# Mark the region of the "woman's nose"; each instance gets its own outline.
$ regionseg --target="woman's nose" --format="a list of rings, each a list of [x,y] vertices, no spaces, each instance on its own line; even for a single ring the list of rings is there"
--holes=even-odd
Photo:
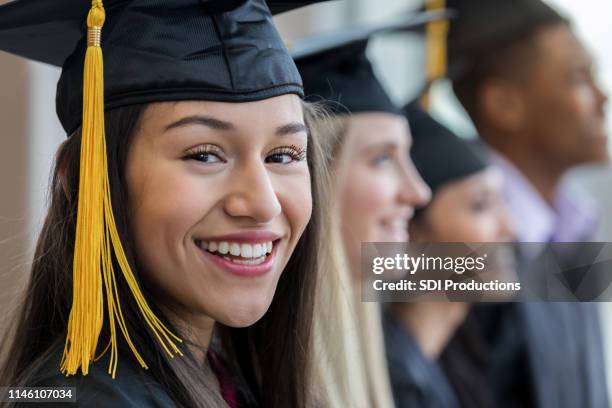
[[[274,188],[270,175],[266,168],[265,163],[258,160],[235,169],[230,181],[226,185],[228,190],[224,204],[225,213],[233,217],[247,217],[259,223],[269,222],[281,213],[282,209]]]
[[[403,171],[403,182],[400,191],[401,198],[403,202],[415,208],[423,207],[431,200],[431,190],[423,180],[413,164],[411,162],[406,164]]]

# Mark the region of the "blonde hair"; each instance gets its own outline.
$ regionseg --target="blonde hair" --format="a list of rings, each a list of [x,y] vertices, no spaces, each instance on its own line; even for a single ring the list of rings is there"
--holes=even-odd
[[[310,106],[310,114],[314,119],[310,125],[313,136],[319,138],[325,157],[324,162],[329,174],[327,204],[330,209],[322,221],[327,227],[325,242],[320,242],[319,249],[321,270],[319,276],[315,307],[314,338],[315,362],[314,373],[319,381],[319,392],[328,407],[375,407],[385,408],[394,406],[386,362],[382,329],[380,308],[378,304],[360,302],[359,284],[350,270],[341,237],[339,221],[340,212],[334,195],[336,176],[334,162],[340,154],[348,125],[348,117],[329,115],[318,106]]]

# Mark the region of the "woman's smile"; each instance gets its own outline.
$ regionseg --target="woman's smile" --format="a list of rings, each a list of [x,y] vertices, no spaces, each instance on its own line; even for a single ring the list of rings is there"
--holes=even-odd
[[[227,235],[193,240],[205,260],[226,272],[243,277],[255,277],[263,275],[273,270],[276,258],[276,252],[282,235],[267,231],[252,231],[254,232],[236,233]]]

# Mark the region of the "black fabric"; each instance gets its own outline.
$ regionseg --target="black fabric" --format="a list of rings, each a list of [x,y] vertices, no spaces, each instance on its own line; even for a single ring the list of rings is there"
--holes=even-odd
[[[116,380],[107,373],[109,352],[99,361],[91,365],[88,376],[79,375],[67,377],[60,373],[59,369],[62,355],[63,347],[56,347],[32,380],[28,386],[35,387],[75,387],[77,402],[55,403],[43,403],[44,407],[83,407],[116,408],[121,407],[158,408],[174,408],[176,405],[158,382],[154,380],[147,370],[141,369],[137,363],[125,353],[119,353]],[[33,405],[25,403],[23,407],[28,407]]]
[[[370,112],[385,112],[398,115],[402,113],[392,101],[377,77],[372,64],[367,55],[369,40],[375,36],[395,33],[419,31],[429,22],[447,18],[450,14],[445,11],[436,12],[410,12],[382,24],[360,27],[306,38],[295,42],[291,48],[291,54],[295,59],[303,79],[306,98],[311,101],[324,103],[334,114],[344,114]]]
[[[462,408],[480,408],[496,406],[494,395],[490,392],[490,387],[484,374],[486,365],[489,361],[488,351],[490,347],[483,333],[482,326],[470,311],[462,325],[457,330],[440,356],[440,364],[455,392]]]
[[[296,62],[304,83],[304,87],[307,100],[325,103],[330,110],[337,114],[343,114],[369,112],[385,112],[399,115],[400,111],[392,101],[377,77],[371,63],[366,54],[368,40],[363,40],[330,50],[298,59]]]
[[[526,335],[535,393],[534,398],[536,407],[551,408],[555,407],[566,408],[578,406],[588,408],[609,407],[604,356],[597,303],[562,302],[534,303],[519,304],[518,309],[525,326]],[[518,258],[519,273],[523,276],[543,275],[542,270],[548,270],[543,266],[549,261],[544,254],[528,254],[523,251]],[[587,264],[593,260],[591,253],[574,253],[574,260],[579,264]],[[585,236],[583,240],[588,241],[593,238]]]
[[[533,373],[535,396],[535,406],[543,408],[561,408],[582,407],[586,408],[609,407],[604,356],[599,323],[599,316],[596,303],[528,303],[519,305],[523,321],[527,322],[528,350]]]
[[[526,331],[516,304],[495,304],[487,305],[481,304],[473,307],[465,321],[460,327],[441,356],[440,362],[460,401],[463,408],[483,408],[490,407],[509,408],[530,407],[534,406],[531,373],[525,335]]]
[[[602,340],[596,303],[529,302],[525,303],[476,304],[441,356],[441,363],[456,392],[462,407],[473,408],[494,407],[583,408],[596,408],[609,406]],[[537,255],[528,256],[524,254],[518,258],[518,269],[522,275],[541,275],[542,259]]]
[[[413,161],[422,178],[434,193],[438,188],[447,183],[466,177],[484,170],[489,166],[488,161],[484,152],[476,145],[467,140],[460,138],[421,108],[418,102],[414,101],[404,107],[403,112],[408,120],[413,140],[411,155]]]
[[[150,408],[173,408],[177,406],[161,384],[153,378],[150,371],[141,367],[127,349],[127,345],[123,344],[124,349],[120,349],[115,380],[108,373],[110,352],[105,353],[99,360],[90,365],[88,376],[79,375],[67,377],[59,371],[63,350],[63,342],[58,342],[50,351],[47,357],[28,382],[27,387],[72,387],[76,389],[76,402],[56,403],[43,403],[44,407],[81,407],[120,408],[127,407]],[[239,369],[229,363],[219,345],[217,339],[213,338],[210,351],[216,355],[218,360],[224,368],[224,376],[220,381],[230,381],[237,391],[238,406],[242,408],[258,408],[260,404],[254,399],[239,373]],[[16,406],[25,408],[33,406],[30,402]],[[179,358],[194,358],[187,354]],[[213,369],[213,373],[218,376],[222,374]],[[148,355],[146,359],[154,358]],[[216,348],[219,352],[212,352]]]
[[[303,95],[300,76],[272,21],[272,14],[264,0],[106,0],[106,22],[102,31],[102,47],[104,55],[105,108],[110,109],[128,105],[162,101],[203,100],[234,102],[253,101],[290,93]],[[86,46],[86,18],[91,2],[80,0],[17,0],[0,7],[0,49],[28,58],[63,67],[58,87],[56,103],[58,116],[68,134],[72,133],[81,123],[83,70]],[[317,1],[272,1],[270,3],[274,11],[284,11]]]
[[[526,341],[524,337],[524,330],[516,330],[521,327],[520,317],[510,304],[506,308],[502,307],[490,306],[491,310],[481,319],[485,320],[486,327],[495,327],[495,330],[489,330],[488,337],[489,341],[493,346],[490,352],[491,358],[491,365],[485,372],[486,377],[490,379],[491,389],[499,398],[498,408],[518,408],[533,405],[530,374],[530,369]],[[481,310],[475,309],[476,314]]]
[[[385,339],[385,348],[390,378],[396,408],[456,408],[460,406],[453,390],[447,380],[437,361],[432,360],[425,356],[414,338],[392,315],[388,310],[383,314],[383,327]]]
[[[457,12],[457,17],[451,21],[448,37],[449,69],[448,74],[451,78],[455,79],[460,77],[478,63],[477,56],[485,50],[502,47],[538,27],[547,23],[560,21],[564,18],[555,10],[540,0],[448,0],[447,6]]]

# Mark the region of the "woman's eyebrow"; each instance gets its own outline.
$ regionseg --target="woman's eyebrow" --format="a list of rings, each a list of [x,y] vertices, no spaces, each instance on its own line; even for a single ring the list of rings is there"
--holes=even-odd
[[[275,132],[277,136],[286,136],[292,134],[302,133],[302,132],[307,134],[308,130],[305,124],[298,122],[294,122],[278,127]]]
[[[199,125],[208,127],[212,129],[226,131],[231,130],[235,130],[236,128],[232,123],[208,116],[199,115],[196,115],[183,118],[166,126],[164,132],[175,128],[193,125]],[[278,136],[284,136],[303,132],[308,134],[308,130],[304,123],[297,122],[284,125],[278,127],[274,133]]]
[[[164,130],[165,131],[176,128],[181,127],[192,125],[199,125],[208,127],[212,129],[219,130],[234,130],[235,126],[231,123],[213,117],[200,115],[196,115],[183,118],[166,126]]]
[[[397,149],[399,144],[394,141],[377,141],[372,143],[365,146],[365,150],[369,151],[376,150],[385,150],[385,151]]]

